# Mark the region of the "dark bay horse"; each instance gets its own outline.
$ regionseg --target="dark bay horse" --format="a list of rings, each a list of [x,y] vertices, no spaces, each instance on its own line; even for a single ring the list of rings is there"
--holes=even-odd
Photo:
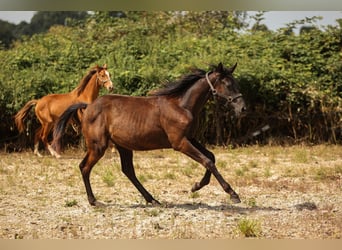
[[[110,92],[113,88],[113,84],[110,78],[110,74],[107,70],[107,66],[106,64],[101,67],[96,66],[90,70],[86,76],[81,80],[79,85],[75,89],[68,93],[60,94],[50,94],[43,97],[41,99],[28,101],[24,106],[15,116],[15,123],[20,133],[22,133],[25,129],[24,121],[33,105],[35,105],[35,113],[41,125],[35,133],[34,142],[34,154],[41,156],[38,150],[39,146],[39,140],[42,141],[46,149],[48,149],[51,154],[59,158],[60,156],[51,146],[48,142],[48,136],[55,123],[60,116],[70,105],[81,102],[90,103],[94,101],[98,97],[99,93],[100,87],[106,87]]]
[[[226,68],[221,63],[209,72],[197,70],[173,83],[169,83],[165,88],[152,92],[150,96],[144,97],[137,97],[118,95],[103,95],[90,104],[80,103],[71,106],[60,118],[54,130],[54,145],[59,152],[60,148],[60,138],[69,119],[80,109],[84,109],[82,120],[82,130],[87,146],[87,153],[79,165],[90,205],[102,205],[94,197],[89,178],[92,168],[104,154],[109,144],[113,142],[119,153],[123,172],[140,192],[148,203],[159,204],[137,179],[132,160],[134,150],[149,150],[165,148],[172,148],[183,153],[204,166],[206,171],[201,181],[194,184],[191,191],[195,192],[208,184],[212,173],[225,191],[229,194],[232,201],[236,203],[240,202],[239,197],[231,187],[224,179],[216,167],[214,155],[193,138],[192,128],[200,111],[211,95],[223,99],[230,104],[238,115],[246,109],[245,104],[237,84],[232,75],[236,65],[230,68]]]

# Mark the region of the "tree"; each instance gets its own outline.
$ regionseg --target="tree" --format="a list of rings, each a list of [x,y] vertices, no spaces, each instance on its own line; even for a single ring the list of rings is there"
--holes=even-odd
[[[252,30],[253,32],[258,31],[268,31],[268,27],[264,24],[260,23],[265,19],[263,15],[264,15],[265,11],[259,11],[258,13],[253,16],[250,17],[255,20],[254,26],[253,24],[251,31]]]
[[[6,21],[0,20],[0,41],[3,46],[7,49],[9,48],[12,42],[15,38],[13,31],[15,27],[15,25],[10,23]]]
[[[85,11],[39,11],[32,17],[31,22],[29,28],[31,34],[44,32],[48,30],[51,26],[56,25],[67,25],[67,22],[68,18],[76,20],[84,20],[88,15],[89,14]]]

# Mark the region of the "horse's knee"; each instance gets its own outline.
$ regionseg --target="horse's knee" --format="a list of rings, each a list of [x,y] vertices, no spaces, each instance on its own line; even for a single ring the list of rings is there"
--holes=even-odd
[[[215,155],[211,152],[209,150],[206,156],[214,163],[216,162]]]

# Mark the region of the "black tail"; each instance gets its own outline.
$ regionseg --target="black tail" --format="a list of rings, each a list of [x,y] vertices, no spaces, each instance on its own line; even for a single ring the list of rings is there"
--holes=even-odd
[[[71,117],[74,117],[78,110],[86,108],[88,104],[86,103],[78,103],[70,106],[59,118],[57,122],[54,127],[53,134],[53,139],[52,146],[59,154],[61,150],[61,139],[67,125],[67,124]]]

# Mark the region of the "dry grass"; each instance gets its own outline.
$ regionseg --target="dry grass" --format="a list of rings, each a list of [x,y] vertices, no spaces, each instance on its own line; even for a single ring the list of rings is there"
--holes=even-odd
[[[342,238],[342,187],[341,183],[342,169],[342,147],[321,145],[312,147],[252,147],[233,149],[216,148],[211,149],[216,156],[219,171],[239,194],[242,200],[242,204],[232,205],[214,177],[208,186],[194,194],[189,191],[193,183],[200,180],[204,173],[204,168],[182,154],[169,150],[162,150],[147,152],[136,152],[134,158],[137,175],[146,188],[163,204],[160,208],[147,205],[140,194],[122,173],[118,154],[108,151],[95,167],[90,179],[97,199],[109,204],[103,208],[94,208],[88,205],[84,188],[78,165],[82,158],[83,152],[70,150],[65,153],[60,161],[46,155],[42,158],[37,158],[30,152],[6,154],[0,152],[0,238],[37,238],[41,239],[52,238],[64,239],[75,238],[115,238],[166,238],[170,239],[187,238],[201,239],[216,238],[229,239],[249,237],[281,239],[311,239]]]

